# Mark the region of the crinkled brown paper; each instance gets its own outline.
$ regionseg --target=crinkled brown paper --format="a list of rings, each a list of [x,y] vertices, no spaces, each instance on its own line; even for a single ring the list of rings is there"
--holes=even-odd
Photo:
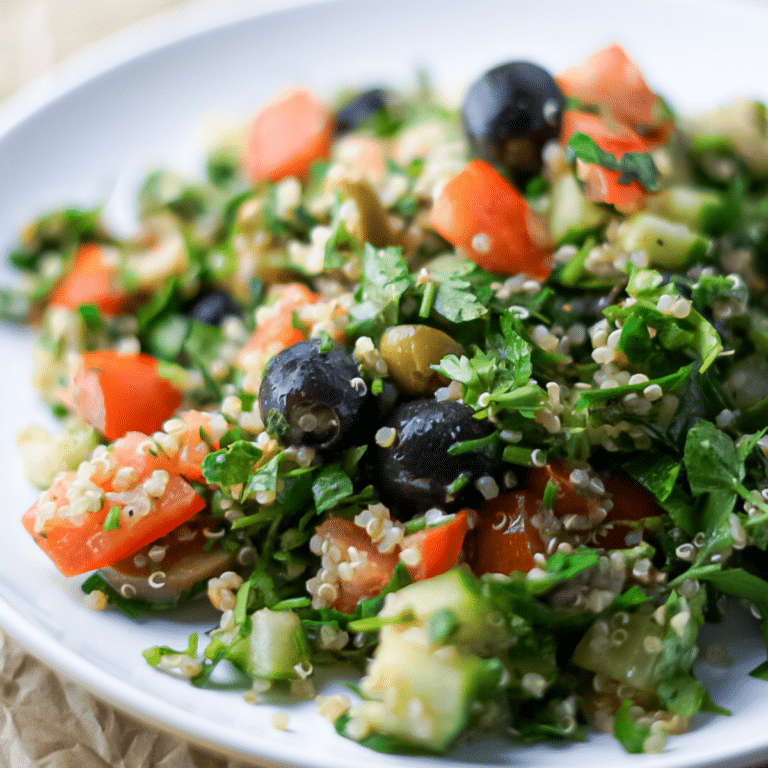
[[[211,755],[173,736],[150,728],[98,700],[77,684],[61,677],[25,652],[17,642],[0,631],[0,768],[244,768],[244,764]]]

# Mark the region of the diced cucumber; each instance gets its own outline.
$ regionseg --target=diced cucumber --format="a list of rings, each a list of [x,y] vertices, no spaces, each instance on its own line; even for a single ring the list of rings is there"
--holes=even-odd
[[[649,197],[647,203],[648,212],[656,214],[676,222],[682,223],[697,230],[701,230],[703,225],[708,219],[712,211],[723,207],[724,203],[721,195],[716,190],[685,186],[673,186]]]
[[[649,612],[639,610],[634,613],[619,612],[608,618],[598,620],[585,635],[574,650],[572,662],[577,666],[643,690],[654,688],[660,679],[659,668],[663,654],[662,639],[666,632],[666,627],[658,623]]]
[[[710,249],[711,243],[709,239],[695,232],[684,224],[672,222],[655,214],[645,213],[638,213],[625,220],[618,229],[617,238],[619,246],[627,252],[644,251],[647,255],[650,267],[669,270],[680,270],[688,263],[703,258]]]
[[[28,481],[40,489],[46,489],[51,486],[56,475],[62,471],[74,471],[81,463],[87,459],[98,444],[98,434],[94,428],[78,417],[68,417],[63,424],[63,430],[58,433],[49,433],[44,427],[37,425],[30,425],[19,430],[16,435],[16,445],[24,462],[24,474]]]
[[[265,607],[251,615],[252,629],[250,637],[250,654],[248,671],[252,676],[271,679],[296,679],[300,676],[298,669],[309,664],[309,650],[306,637],[297,614],[292,611],[273,611]]]
[[[361,690],[367,699],[353,710],[353,716],[363,721],[367,729],[399,738],[411,744],[436,752],[442,752],[484,709],[483,705],[493,698],[502,675],[501,663],[496,659],[484,659],[463,653],[453,646],[442,646],[436,649],[429,644],[423,630],[415,627],[404,632],[391,627],[383,627],[380,642],[367,674],[361,681]]]
[[[560,177],[554,184],[551,192],[550,209],[550,234],[556,243],[581,243],[585,237],[598,229],[606,221],[608,214],[606,210],[590,201],[583,195],[580,185],[574,175],[567,173]]]
[[[410,611],[415,616],[415,624],[435,633],[441,631],[434,625],[441,620],[448,621],[452,619],[452,625],[444,640],[470,651],[486,655],[507,644],[509,636],[504,620],[500,613],[493,610],[488,597],[482,591],[482,583],[466,570],[458,568],[452,569],[437,577],[417,582],[387,596],[384,606],[379,615],[388,619]]]
[[[729,154],[734,153],[744,161],[752,173],[762,177],[768,174],[768,135],[766,131],[766,106],[760,102],[748,99],[736,99],[730,103],[700,115],[688,117],[682,121],[683,132],[688,136],[693,152],[710,152]]]
[[[282,680],[293,680],[305,676],[300,670],[311,670],[308,643],[298,615],[292,611],[272,611],[266,607],[250,615],[250,633],[242,635],[238,627],[231,630],[218,629],[211,632],[211,642],[206,651],[206,657],[213,659],[226,659],[237,668],[257,679]]]
[[[505,619],[493,609],[480,580],[464,569],[453,569],[437,577],[415,583],[389,595],[379,616],[385,618],[411,615],[411,622],[383,626],[380,631],[379,644],[360,687],[366,700],[350,714],[363,723],[363,732],[371,731],[397,738],[417,747],[437,752],[443,752],[457,735],[488,711],[486,705],[499,695],[502,677],[509,678],[499,658],[483,658],[508,647],[512,642]]]

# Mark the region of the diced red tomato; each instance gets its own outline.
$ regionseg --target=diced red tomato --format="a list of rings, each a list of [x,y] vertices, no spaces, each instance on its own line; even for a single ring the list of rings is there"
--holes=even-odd
[[[95,305],[104,315],[118,315],[125,311],[130,302],[130,294],[120,285],[116,266],[108,262],[100,245],[96,244],[83,244],[77,250],[72,270],[54,287],[49,296],[49,305],[75,310],[82,304]]]
[[[150,433],[159,430],[164,422],[171,417],[182,402],[182,394],[177,387],[159,374],[158,360],[146,354],[120,354],[112,349],[82,353],[76,370],[72,373],[68,388],[61,396],[64,402],[82,418],[112,441],[131,431]]]
[[[53,484],[23,516],[22,523],[38,544],[65,576],[72,576],[113,564],[177,527],[203,509],[206,503],[183,478],[174,473],[174,461],[162,454],[152,455],[147,450],[149,439],[145,434],[131,432],[114,443],[110,450],[90,462],[93,468],[89,481],[73,472],[60,474]],[[92,504],[98,508],[94,511],[72,509],[83,495],[84,485],[87,492],[98,494]],[[103,529],[110,511],[115,507],[119,510],[118,527],[110,530]]]
[[[545,228],[520,193],[489,164],[481,160],[473,160],[455,177],[446,184],[436,200],[430,213],[430,223],[447,240],[462,251],[483,269],[503,274],[525,274],[534,279],[546,280],[552,268],[552,246]]]
[[[245,164],[250,177],[255,181],[269,180],[275,182],[288,176],[305,177],[314,161],[328,157],[332,141],[334,126],[332,114],[308,90],[296,89],[283,94],[263,107],[254,118],[249,129],[245,154]]]
[[[381,553],[363,528],[358,527],[353,521],[336,517],[332,517],[323,522],[316,531],[316,535],[329,541],[329,552],[331,547],[337,547],[340,553],[347,553],[351,546],[364,555],[364,563],[354,569],[354,580],[340,580],[337,589],[337,597],[332,607],[347,613],[353,612],[357,603],[361,600],[378,595],[383,588],[390,581],[399,558],[399,550],[389,553]]]
[[[628,547],[625,537],[633,529],[626,525],[613,525],[612,521],[635,521],[664,514],[654,496],[630,476],[622,472],[601,473],[599,477],[605,487],[605,495],[580,490],[570,479],[571,469],[563,462],[553,461],[542,468],[533,468],[529,470],[522,488],[483,502],[477,513],[477,521],[474,528],[467,536],[465,546],[467,561],[476,574],[493,573],[509,574],[513,571],[528,572],[535,565],[534,554],[546,552],[546,546],[539,529],[533,522],[535,516],[552,514],[560,520],[572,515],[595,519],[594,529],[588,531],[589,543],[607,549],[619,549]],[[544,509],[543,498],[548,482],[553,482],[557,489],[551,513]],[[613,505],[601,524],[599,509],[604,508],[609,498]]]
[[[561,140],[564,146],[575,133],[583,133],[590,137],[601,149],[612,154],[618,161],[626,152],[647,152],[647,146],[639,136],[629,128],[604,117],[589,113],[569,110],[563,114],[561,133]],[[635,204],[647,195],[647,191],[635,180],[628,184],[619,183],[621,172],[607,169],[597,164],[583,162],[577,159],[577,175],[584,184],[584,194],[589,200],[619,205]]]
[[[267,296],[267,305],[273,304],[274,313],[263,322],[258,324],[252,336],[238,355],[238,365],[254,368],[254,353],[256,353],[257,367],[263,367],[271,357],[291,345],[305,339],[305,333],[293,326],[293,312],[304,306],[318,302],[321,296],[298,282],[284,285],[273,286]]]
[[[165,452],[174,460],[176,472],[185,478],[192,481],[200,481],[203,477],[201,464],[206,455],[213,450],[218,450],[219,443],[212,431],[210,413],[199,411],[185,411],[178,416],[181,422],[180,427],[171,431],[172,438],[178,445],[178,450]],[[212,446],[202,439],[200,434],[201,428],[210,438]]]
[[[525,485],[537,498],[542,499],[548,481],[552,481],[559,487],[553,507],[555,517],[562,518],[569,514],[582,515],[593,514],[609,497],[613,504],[603,523],[622,520],[633,521],[664,514],[654,495],[628,474],[619,471],[600,473],[599,477],[605,489],[606,496],[599,496],[579,490],[570,479],[571,469],[563,462],[551,461],[543,468],[530,469]],[[595,536],[594,541],[596,545],[609,549],[628,547],[624,537],[632,530],[629,526],[615,526]]]
[[[402,551],[413,548],[418,550],[420,555],[416,565],[408,566],[412,579],[416,581],[441,574],[457,564],[469,526],[469,510],[464,510],[444,522],[405,537],[401,546],[397,547],[390,553],[381,553],[365,530],[352,521],[340,518],[329,518],[318,527],[316,535],[328,543],[327,549],[330,554],[334,546],[345,560],[350,547],[363,554],[362,562],[354,567],[354,580],[340,579],[337,584],[337,597],[333,604],[334,608],[348,613],[353,612],[359,601],[377,595],[391,580]]]
[[[607,521],[637,521],[644,518],[660,516],[666,514],[654,495],[628,474],[623,472],[614,472],[602,477],[606,491],[610,494],[613,506],[608,515]],[[627,548],[626,536],[633,530],[630,526],[614,525],[609,530],[597,537],[597,543],[607,549]]]
[[[595,512],[600,505],[599,498],[593,493],[582,492],[570,479],[571,468],[563,462],[552,460],[545,466],[540,468],[534,467],[529,469],[524,483],[526,490],[530,492],[539,500],[543,499],[547,484],[551,481],[557,486],[557,491],[552,508],[553,513],[557,518],[562,518],[569,514],[585,516]]]
[[[545,552],[545,545],[538,530],[532,522],[532,518],[542,511],[541,495],[529,490],[522,490],[502,494],[492,499],[484,501],[478,511],[476,525],[467,537],[465,550],[468,562],[475,574],[498,573],[509,575],[514,571],[527,572],[534,567],[534,554]]]
[[[419,550],[421,556],[416,566],[409,566],[409,571],[414,581],[440,575],[456,565],[463,546],[464,540],[469,528],[469,510],[462,510],[452,518],[440,524],[428,527],[418,532],[405,537],[402,546],[403,551],[412,547]]]
[[[567,69],[554,79],[565,96],[576,99],[584,105],[599,106],[620,122],[630,126],[641,135],[648,145],[657,146],[666,141],[673,125],[673,120],[662,99],[648,87],[637,64],[630,58],[621,46],[613,43],[595,52],[579,63]]]

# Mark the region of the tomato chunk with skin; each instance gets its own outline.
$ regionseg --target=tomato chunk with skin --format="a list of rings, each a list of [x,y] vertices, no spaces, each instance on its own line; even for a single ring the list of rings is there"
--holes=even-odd
[[[187,480],[198,481],[203,480],[202,462],[206,455],[219,448],[219,437],[229,426],[221,415],[214,417],[210,413],[198,411],[187,411],[163,424],[163,429],[169,436],[169,440],[163,447],[164,453],[173,460],[175,471]],[[207,441],[201,437],[201,429],[209,439]],[[215,425],[214,418],[221,423]]]
[[[619,161],[626,152],[646,152],[648,147],[638,135],[629,128],[613,121],[590,113],[569,110],[564,113],[561,132],[561,141],[564,146],[575,133],[583,133],[590,137],[602,150],[611,154]],[[621,171],[607,169],[595,163],[586,163],[577,159],[576,175],[584,183],[584,194],[589,200],[617,205],[635,205],[649,194],[636,180],[628,184],[620,183]]]
[[[469,520],[470,510],[462,510],[450,519],[405,537],[402,546],[402,552],[412,548],[420,553],[415,565],[408,566],[412,579],[416,581],[440,575],[456,565],[464,543],[465,538],[470,528]]]
[[[599,483],[593,489],[579,488],[571,478],[571,468],[563,462],[552,461],[542,468],[530,468],[521,489],[502,494],[483,503],[477,512],[477,523],[466,539],[465,552],[469,564],[476,574],[493,573],[509,574],[513,571],[528,572],[535,564],[534,555],[547,551],[547,545],[536,523],[552,516],[562,522],[571,516],[584,518],[589,523],[576,532],[588,545],[610,549],[620,549],[630,546],[625,537],[634,530],[631,526],[613,524],[619,521],[635,521],[664,514],[654,496],[625,472],[606,472],[595,476],[605,490],[601,492]],[[551,512],[545,509],[543,503],[546,487],[551,482],[557,487]]]
[[[273,286],[267,298],[267,307],[271,298],[273,313],[257,326],[250,339],[238,354],[238,364],[243,367],[262,369],[270,357],[307,337],[301,329],[294,327],[293,312],[307,305],[317,303],[321,296],[298,282],[281,286]]]
[[[657,146],[665,142],[673,126],[673,120],[662,99],[649,88],[638,66],[620,45],[611,44],[593,53],[582,61],[559,74],[555,79],[560,89],[566,96],[577,100],[585,105],[599,106],[618,121],[628,125],[638,132],[649,145]]]
[[[416,581],[442,574],[457,564],[469,526],[469,510],[463,510],[445,521],[403,538],[402,544],[391,547],[391,551],[382,552],[365,529],[353,521],[340,518],[329,518],[318,527],[313,552],[320,553],[323,559],[321,572],[334,589],[323,596],[319,577],[317,583],[308,582],[309,591],[317,595],[318,607],[328,602],[338,610],[351,614],[360,601],[378,595],[391,579],[402,554],[411,549],[411,557],[402,556],[412,578]]]
[[[610,495],[613,505],[607,517],[608,522],[621,520],[636,521],[649,517],[663,516],[665,512],[653,494],[627,473],[617,472],[603,476],[603,480],[606,491]],[[598,543],[607,549],[626,548],[629,544],[626,539],[627,535],[633,532],[632,527],[613,524],[611,528],[597,538]]]
[[[522,490],[502,494],[492,499],[486,500],[477,511],[477,523],[468,536],[465,548],[468,563],[475,574],[498,573],[509,575],[514,571],[527,572],[535,566],[534,555],[545,552],[545,544],[532,519],[542,511],[541,496],[531,490]]]
[[[579,489],[571,479],[571,469],[566,463],[554,461],[541,468],[530,469],[525,485],[539,500],[543,497],[547,482],[553,482],[558,488],[552,510],[555,516],[562,519],[567,515],[591,516],[594,520],[599,509],[608,509],[600,528],[593,538],[594,545],[610,549],[628,548],[626,537],[633,530],[630,526],[614,525],[612,521],[636,521],[665,514],[654,495],[628,474],[620,471],[599,473],[597,478],[604,488],[604,494]]]
[[[133,432],[114,443],[110,449],[95,453],[91,460],[82,464],[78,471],[60,474],[53,484],[23,516],[22,525],[65,576],[73,576],[113,564],[184,523],[205,507],[205,502],[186,481],[174,472],[174,460],[160,453],[153,455],[148,452],[152,441],[145,434]]]
[[[336,517],[332,517],[323,522],[316,531],[316,541],[321,542],[324,549],[323,554],[338,572],[338,578],[330,581],[336,597],[331,601],[333,608],[348,613],[354,612],[355,607],[361,600],[378,595],[391,579],[399,557],[399,548],[387,553],[381,553],[364,529],[356,525],[353,521]],[[323,600],[322,585],[317,590],[319,598]],[[333,569],[323,568],[326,572]]]
[[[503,274],[525,274],[532,278],[544,281],[552,270],[552,245],[544,227],[520,193],[489,164],[481,160],[473,160],[456,176],[447,183],[436,200],[430,213],[430,223],[444,238],[461,250],[473,261],[486,270]]]
[[[103,314],[111,316],[121,314],[130,305],[131,295],[120,285],[116,266],[110,263],[102,247],[97,244],[82,244],[77,250],[72,270],[55,286],[49,297],[49,305],[60,307],[75,311],[82,305],[96,305]]]
[[[68,389],[60,394],[66,405],[110,440],[115,440],[130,431],[149,433],[159,430],[164,422],[171,417],[182,402],[182,392],[159,373],[157,359],[143,353],[122,354],[112,349],[83,353],[71,374]]]
[[[314,161],[328,157],[331,148],[334,126],[332,114],[306,89],[295,89],[282,94],[264,106],[257,114],[250,125],[245,153],[245,163],[248,174],[255,181],[278,181],[288,176],[305,177]]]

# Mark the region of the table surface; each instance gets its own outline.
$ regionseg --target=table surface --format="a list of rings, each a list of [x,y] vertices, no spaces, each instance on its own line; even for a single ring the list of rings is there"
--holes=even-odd
[[[0,632],[0,765],[15,768],[184,768],[240,768],[241,764],[208,754],[172,736],[148,728],[96,699],[77,685],[63,679],[28,655],[15,641]],[[0,103],[23,86],[46,73],[55,65],[88,45],[152,15],[190,4],[189,0],[6,0],[0,1]],[[746,0],[758,5],[768,5],[768,0]]]

